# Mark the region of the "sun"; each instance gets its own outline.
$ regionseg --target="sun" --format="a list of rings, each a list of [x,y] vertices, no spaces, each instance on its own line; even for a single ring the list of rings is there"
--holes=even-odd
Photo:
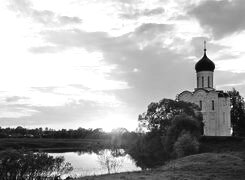
[[[98,120],[89,122],[86,122],[86,128],[93,128],[93,129],[97,128],[101,128],[106,132],[110,132],[114,129],[119,128],[125,128],[129,131],[133,131],[136,130],[138,124],[137,119],[137,117],[133,118],[134,117],[129,117],[129,116],[125,114],[116,113],[114,114],[109,114],[106,116]]]

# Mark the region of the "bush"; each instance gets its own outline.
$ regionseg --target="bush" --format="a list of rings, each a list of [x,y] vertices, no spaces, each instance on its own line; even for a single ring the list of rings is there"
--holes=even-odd
[[[143,169],[153,168],[164,164],[169,157],[165,150],[162,142],[162,138],[159,131],[152,131],[154,132],[149,132],[138,137],[135,144],[131,145],[128,152],[130,155],[135,161],[137,166],[141,167]]]
[[[178,115],[174,117],[172,124],[168,130],[168,132],[166,138],[166,143],[165,145],[166,151],[170,153],[170,155],[173,151],[173,148],[174,144],[181,135],[181,134],[183,131],[188,132],[192,137],[199,138],[201,134],[201,123],[197,120],[190,116],[183,114],[182,115]]]
[[[199,143],[196,138],[197,137],[190,136],[192,135],[188,132],[183,131],[181,135],[174,144],[174,151],[179,159],[179,157],[189,156],[187,155],[189,155],[198,153],[199,149]]]
[[[1,152],[0,155],[0,177],[3,179],[9,179],[13,180],[22,179],[42,179],[54,177],[58,177],[69,172],[73,169],[70,163],[65,163],[64,161],[64,157],[55,157],[51,156],[46,153],[37,153],[21,151],[11,150],[9,151]]]

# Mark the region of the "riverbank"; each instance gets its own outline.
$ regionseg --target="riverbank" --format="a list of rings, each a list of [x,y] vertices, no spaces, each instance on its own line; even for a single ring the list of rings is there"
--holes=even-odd
[[[229,153],[206,153],[193,155],[178,159],[170,162],[163,166],[153,170],[149,171],[130,172],[124,173],[120,173],[108,175],[94,176],[78,178],[77,180],[137,180],[160,180],[164,179],[169,180],[183,180],[181,179],[190,180],[198,180],[196,179],[205,180],[209,180],[213,179],[218,180],[244,180],[245,174],[245,152],[231,152]]]

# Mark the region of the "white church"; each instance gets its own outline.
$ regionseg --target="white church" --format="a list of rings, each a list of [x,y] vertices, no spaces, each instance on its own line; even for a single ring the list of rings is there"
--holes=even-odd
[[[227,93],[220,90],[216,90],[213,85],[213,75],[215,67],[215,64],[207,57],[206,52],[206,42],[204,42],[204,54],[202,58],[197,62],[195,66],[196,74],[197,85],[193,92],[188,91],[184,91],[178,95],[178,100],[183,101],[189,102],[197,104],[200,108],[203,115],[204,129],[204,135],[209,136],[231,136],[230,107],[230,99]]]

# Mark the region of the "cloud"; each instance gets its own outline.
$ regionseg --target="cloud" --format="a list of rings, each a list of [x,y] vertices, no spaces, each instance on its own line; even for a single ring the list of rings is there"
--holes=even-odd
[[[206,47],[209,54],[210,51],[210,54],[217,54],[215,55],[219,54],[220,51],[225,51],[223,50],[229,49],[229,46],[227,46],[221,45],[211,40],[213,39],[210,38],[201,36],[199,37],[193,37],[190,42],[190,44],[193,49],[193,55],[194,55],[198,57],[203,54],[199,53],[202,52],[203,52],[204,46],[204,41],[206,41],[207,42]]]
[[[220,1],[205,1],[195,6],[193,6],[189,12],[189,14],[196,18],[199,21],[200,25],[212,33],[215,39],[219,39],[223,38],[228,35],[235,33],[238,33],[244,30],[245,26],[245,18],[241,18],[245,16],[245,4],[243,0],[222,0]]]
[[[136,28],[134,33],[138,34],[136,35],[142,34],[146,34],[144,33],[151,34],[152,34],[156,36],[157,35],[162,33],[166,33],[168,31],[173,30],[173,25],[165,24],[149,23],[145,23]]]
[[[153,16],[163,14],[165,12],[164,8],[158,7],[159,8],[149,9],[142,9],[144,10],[136,9],[131,9],[130,7],[129,11],[131,12],[121,13],[120,16],[121,18],[130,19],[135,19],[146,16]]]
[[[187,80],[192,76],[191,68],[194,73],[194,65],[188,62],[182,61],[185,57],[174,50],[162,46],[161,38],[158,39],[159,35],[169,37],[173,26],[165,24],[155,24],[152,23],[148,24],[143,24],[134,31],[130,33],[117,37],[112,37],[103,32],[87,32],[75,29],[71,31],[66,30],[58,31],[46,31],[42,33],[45,40],[55,46],[65,49],[75,47],[80,47],[92,52],[97,51],[102,52],[103,56],[103,60],[110,64],[115,64],[117,68],[110,73],[110,78],[124,81],[129,83],[129,86],[133,88],[129,90],[117,90],[112,93],[114,93],[129,104],[142,104],[146,104],[150,102],[153,96],[156,98],[162,98],[170,94],[173,98],[178,91],[191,85],[191,81]],[[181,72],[180,76],[176,75],[175,72]],[[145,45],[142,49],[141,43],[146,43]],[[176,88],[175,92],[171,91]],[[136,68],[138,72],[134,72]],[[149,38],[150,35],[153,38]]]
[[[126,49],[139,49],[139,43],[145,42],[145,40],[149,41],[153,41],[155,37],[164,36],[168,36],[174,26],[170,24],[165,24],[147,23],[141,25],[132,32],[123,35],[118,37],[109,36],[109,34],[104,32],[88,32],[81,30],[77,29],[61,30],[51,30],[40,32],[44,39],[49,45],[37,47],[33,47],[29,50],[35,53],[54,52],[70,48],[77,47],[81,47],[89,51],[99,51],[106,52],[108,51],[112,53],[114,52],[121,51],[123,52]]]
[[[64,24],[75,23],[73,24],[77,23],[81,23],[82,21],[79,17],[75,17],[63,16],[59,16],[59,20],[61,24]]]
[[[13,96],[9,96],[11,97],[7,97],[6,96],[5,101],[9,103],[14,102],[14,103],[18,101],[23,99],[24,100],[29,98],[27,97]]]
[[[192,76],[194,75],[194,63],[189,61],[185,61],[185,56],[169,46],[165,45],[161,39],[170,38],[174,25],[147,23],[141,25],[132,32],[116,37],[110,36],[104,32],[88,32],[76,29],[70,30],[61,30],[43,31],[41,34],[44,40],[50,45],[61,50],[72,48],[80,48],[85,49],[90,52],[101,52],[103,60],[106,64],[111,64],[115,65],[115,68],[107,74],[107,78],[112,80],[126,82],[130,88],[117,89],[109,90],[108,93],[115,96],[118,101],[123,103],[130,108],[131,114],[135,114],[135,121],[137,118],[137,114],[143,112],[149,103],[152,101],[161,99],[165,97],[170,97],[175,98],[176,94],[192,86],[194,79]],[[177,71],[179,75],[175,75]]]
[[[82,101],[79,103],[72,102],[63,106],[50,107],[48,106],[30,106],[18,105],[4,106],[0,112],[0,116],[1,126],[15,126],[20,125],[24,126],[28,125],[29,126],[33,126],[38,127],[36,126],[63,128],[78,128],[78,127],[86,124],[86,122],[92,121],[97,119],[94,119],[94,115],[103,117],[103,113],[107,113],[111,108],[105,105],[101,106],[93,102],[86,101]]]
[[[215,73],[215,80],[216,88],[228,91],[228,90],[232,90],[232,88],[234,88],[238,89],[243,96],[244,98],[245,92],[245,83],[244,76],[245,78],[245,73],[237,73],[233,72],[225,71],[216,70]]]
[[[28,105],[22,104],[17,104],[18,102],[14,100],[15,101],[10,100],[12,101],[6,101],[6,103],[1,103],[0,106],[0,119],[10,118],[17,119],[22,118],[31,117],[37,113],[38,113],[38,111]],[[11,122],[7,122],[5,123],[10,123],[11,125]],[[2,125],[2,120],[1,123]]]
[[[11,0],[9,4],[9,8],[17,13],[26,17],[32,18],[35,21],[39,23],[41,23],[45,25],[55,26],[59,25],[78,24],[82,22],[82,20],[78,17],[73,17],[56,14],[54,12],[47,10],[37,10],[33,8],[31,2],[28,0]]]
[[[104,122],[105,128],[107,122],[106,117],[113,112],[117,112],[125,106],[110,93],[111,92],[94,91],[82,86],[76,85],[72,85],[70,89],[67,87],[35,87],[31,88],[28,98],[19,96],[7,96],[2,94],[0,106],[0,118],[1,126],[19,126],[17,125],[26,126],[45,126],[59,128],[74,128],[81,127],[91,128],[90,122],[102,120]]]
[[[36,54],[41,53],[56,53],[62,50],[62,49],[56,47],[58,46],[52,46],[48,45],[46,46],[32,47],[28,50],[33,53],[38,53]]]

